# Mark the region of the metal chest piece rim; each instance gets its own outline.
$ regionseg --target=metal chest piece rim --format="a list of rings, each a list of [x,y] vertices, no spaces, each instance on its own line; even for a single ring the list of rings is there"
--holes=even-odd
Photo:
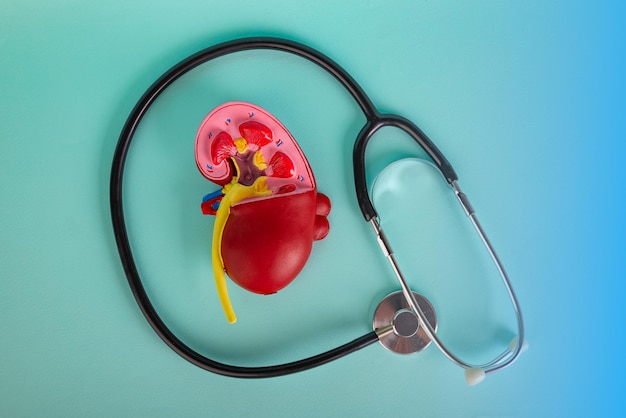
[[[416,313],[412,311],[401,290],[388,295],[380,302],[375,311],[373,321],[373,329],[377,332],[380,344],[390,351],[400,354],[412,354],[423,350],[430,344],[431,340],[419,322],[419,318]],[[413,291],[415,298],[433,329],[437,330],[437,318],[432,304],[423,296]]]

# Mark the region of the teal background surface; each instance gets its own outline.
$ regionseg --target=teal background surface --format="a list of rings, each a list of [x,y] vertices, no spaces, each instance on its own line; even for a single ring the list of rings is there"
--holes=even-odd
[[[0,417],[215,416],[579,417],[624,416],[626,407],[619,385],[624,373],[624,234],[625,81],[625,7],[622,2],[562,1],[522,2],[486,1],[151,1],[3,0],[0,9]],[[405,115],[423,129],[451,161],[510,274],[524,311],[530,348],[513,366],[470,388],[461,372],[432,347],[415,356],[397,356],[376,344],[331,364],[295,375],[265,380],[239,380],[210,374],[186,362],[167,347],[149,327],[133,299],[120,264],[110,222],[108,187],[110,165],[119,132],[134,103],[159,75],[192,52],[231,38],[256,35],[284,36],[322,50],[354,76],[381,110]],[[325,73],[303,61],[279,53],[253,52],[228,57],[194,70],[163,95],[145,119],[130,150],[125,181],[125,200],[131,242],[150,297],[168,325],[189,345],[211,358],[238,365],[264,365],[296,360],[326,350],[368,332],[377,302],[398,286],[356,204],[352,183],[351,147],[364,119],[352,99]],[[319,188],[333,200],[330,236],[316,244],[302,276],[280,293],[264,298],[228,284],[239,323],[227,326],[216,298],[209,257],[212,219],[199,214],[200,198],[215,188],[196,171],[193,153],[196,127],[213,106],[232,99],[257,103],[277,115],[297,138],[315,171]],[[501,288],[459,209],[439,195],[430,173],[408,190],[380,200],[381,215],[411,285],[429,297],[438,310],[441,337],[469,361],[487,361],[514,335],[515,323]],[[370,182],[381,168],[397,158],[422,155],[402,134],[388,128],[377,135],[368,154]],[[438,213],[447,218],[423,222]]]

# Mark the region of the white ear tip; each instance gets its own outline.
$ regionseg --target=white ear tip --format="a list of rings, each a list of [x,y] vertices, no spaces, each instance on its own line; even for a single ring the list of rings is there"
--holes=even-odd
[[[468,385],[472,386],[476,385],[484,380],[486,376],[485,371],[481,368],[466,368],[465,371],[465,378]]]
[[[509,349],[512,353],[516,348],[518,343],[519,338],[517,336],[513,338],[513,339],[509,344]],[[528,341],[524,340],[521,348],[520,353],[522,353],[528,350],[529,346]]]

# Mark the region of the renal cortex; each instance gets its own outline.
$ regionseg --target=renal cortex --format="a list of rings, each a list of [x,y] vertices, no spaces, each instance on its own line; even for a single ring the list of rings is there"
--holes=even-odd
[[[212,110],[202,121],[196,137],[195,155],[198,168],[205,177],[223,188],[204,197],[201,205],[202,213],[215,216],[212,243],[212,265],[218,294],[228,322],[233,323],[237,320],[227,292],[225,273],[241,287],[255,293],[264,294],[274,293],[291,283],[304,266],[311,252],[313,241],[324,239],[329,231],[330,199],[323,194],[318,193],[312,169],[294,138],[276,118],[261,108],[245,102],[228,102]]]

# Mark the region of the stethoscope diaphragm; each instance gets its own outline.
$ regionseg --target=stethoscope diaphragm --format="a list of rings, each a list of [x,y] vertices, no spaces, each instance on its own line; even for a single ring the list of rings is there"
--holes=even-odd
[[[431,340],[420,323],[419,317],[410,307],[401,290],[387,295],[379,304],[375,311],[373,321],[373,327],[377,334],[380,342],[386,349],[399,354],[412,354],[423,350],[430,344]],[[433,306],[425,297],[413,291],[414,296],[432,327],[436,330],[437,326],[437,317]]]

